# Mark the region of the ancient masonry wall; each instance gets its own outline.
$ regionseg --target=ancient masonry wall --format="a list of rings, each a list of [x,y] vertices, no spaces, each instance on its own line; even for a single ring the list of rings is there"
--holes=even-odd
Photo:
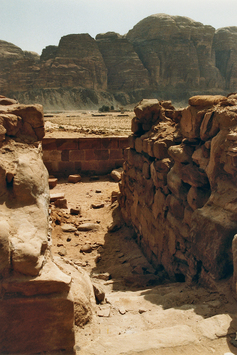
[[[133,133],[129,138],[129,147],[125,152],[124,171],[120,185],[120,193],[119,201],[125,221],[135,229],[138,243],[149,260],[161,275],[167,274],[171,280],[178,281],[194,281],[201,280],[210,286],[213,281],[223,278],[232,273],[233,259],[231,246],[233,238],[237,231],[237,93],[228,97],[214,96],[198,96],[190,98],[188,108],[177,110],[168,101],[148,100],[143,100],[134,108],[135,116],[132,122],[132,129]],[[237,261],[237,253],[233,250],[234,257]]]
[[[89,137],[87,138],[72,138],[66,139],[48,138],[44,138],[42,142],[43,152],[43,160],[50,174],[59,175],[66,175],[75,173],[96,174],[108,174],[112,169],[117,168],[122,166],[124,161],[124,149],[128,147],[128,137]]]

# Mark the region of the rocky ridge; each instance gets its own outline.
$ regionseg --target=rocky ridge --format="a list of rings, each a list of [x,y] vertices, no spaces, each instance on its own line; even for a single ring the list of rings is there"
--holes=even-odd
[[[104,103],[113,105],[119,103],[124,105],[140,101],[143,97],[165,99],[172,99],[176,101],[184,100],[195,94],[227,94],[227,92],[236,91],[237,52],[237,27],[228,27],[216,30],[211,26],[204,25],[186,17],[161,14],[156,14],[142,20],[124,36],[111,32],[104,34],[98,34],[94,40],[89,34],[73,34],[62,37],[58,46],[49,46],[44,49],[41,56],[33,53],[25,52],[12,44],[4,41],[0,41],[0,87],[1,93],[7,96],[15,97],[22,102],[27,103],[37,102],[43,104],[46,109],[58,108],[65,109],[92,107],[97,108]]]

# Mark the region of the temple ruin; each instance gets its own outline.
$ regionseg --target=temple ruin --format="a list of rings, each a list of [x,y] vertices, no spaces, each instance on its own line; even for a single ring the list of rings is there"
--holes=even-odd
[[[237,164],[237,93],[226,96],[194,96],[189,99],[189,107],[176,110],[170,101],[143,100],[134,108],[135,116],[132,121],[132,135],[127,139],[110,140],[101,138],[95,140],[103,154],[95,154],[97,148],[93,145],[93,157],[99,156],[100,164],[95,159],[93,172],[106,160],[108,164],[107,169],[123,162],[123,171],[118,200],[125,223],[134,229],[137,242],[160,278],[166,278],[174,282],[200,283],[211,288],[218,281],[233,275],[233,292],[236,293],[237,231],[237,186],[236,182]],[[43,162],[42,142],[44,135],[43,109],[41,105],[20,105],[14,100],[0,97],[0,302],[0,353],[36,353],[63,350],[73,354],[74,343],[75,299],[72,289],[72,279],[55,264],[51,251],[51,230],[49,204],[48,170],[52,167],[57,172],[60,165],[68,157],[67,165],[70,169],[90,166],[83,155],[84,165],[80,165],[80,144],[76,140],[65,149],[65,144],[46,141],[45,147],[53,144],[53,152],[44,154],[48,171]],[[90,313],[91,290],[88,286],[88,294],[83,296],[86,303],[85,312]],[[84,141],[84,150],[92,148]],[[55,155],[59,159],[55,166]]]

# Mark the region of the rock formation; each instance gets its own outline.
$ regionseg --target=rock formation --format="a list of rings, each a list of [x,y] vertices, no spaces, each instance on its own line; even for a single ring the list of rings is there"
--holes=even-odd
[[[114,105],[119,102],[123,105],[140,101],[143,97],[165,99],[172,99],[176,101],[184,100],[194,94],[220,94],[225,95],[229,92],[237,90],[237,27],[229,27],[216,30],[211,26],[204,25],[186,17],[161,14],[156,14],[142,20],[124,36],[111,32],[96,35],[96,40],[87,34],[73,34],[62,37],[58,46],[49,46],[44,49],[40,58],[36,53],[24,52],[13,44],[0,40],[0,92],[10,97],[15,97],[20,101],[28,104],[37,102],[43,104],[46,109],[60,109],[97,108],[105,104]]]
[[[103,59],[96,42],[89,34],[75,34],[62,37],[57,48],[50,46],[50,49],[44,49],[41,58],[41,68],[36,85],[42,88],[58,88],[56,87],[67,88],[80,87],[88,89],[99,90],[106,90],[107,86],[107,71]]]
[[[108,73],[108,79],[107,83],[109,91],[113,93],[118,97],[118,94],[129,92],[135,92],[138,90],[149,88],[149,75],[147,70],[144,66],[133,47],[132,43],[130,43],[126,37],[113,32],[107,32],[109,33],[97,35],[96,39],[98,44],[99,49],[102,54]]]
[[[64,349],[72,352],[74,344],[74,335],[73,328],[74,316],[73,299],[70,291],[71,285],[71,278],[62,272],[53,262],[50,251],[49,202],[48,173],[42,161],[42,150],[40,141],[44,135],[43,107],[39,105],[26,106],[1,96],[0,103],[0,241],[0,353],[34,353]]]
[[[215,32],[214,28],[210,26],[205,26],[188,18],[179,16],[171,16],[163,14],[156,14],[148,17],[141,21],[131,30],[127,33],[127,38],[133,45],[144,65],[149,71],[152,84],[159,91],[195,90],[200,89],[202,90],[223,88],[222,78],[218,70],[215,66],[215,60],[212,50],[212,45]]]
[[[211,285],[213,281],[226,277],[232,273],[233,261],[231,247],[233,238],[237,231],[236,208],[237,191],[236,187],[237,111],[237,94],[232,94],[227,97],[223,96],[196,96],[189,98],[189,107],[179,110],[175,110],[170,101],[143,100],[134,108],[135,116],[132,122],[133,135],[129,136],[130,146],[127,150],[124,166],[124,172],[120,186],[121,192],[119,199],[123,215],[127,223],[132,225],[137,234],[137,240],[148,259],[158,271],[164,270],[172,280],[183,281],[201,281]]]

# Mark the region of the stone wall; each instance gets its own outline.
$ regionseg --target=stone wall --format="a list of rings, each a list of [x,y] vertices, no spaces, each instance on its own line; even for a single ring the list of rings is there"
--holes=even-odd
[[[172,281],[196,281],[201,280],[209,285],[214,281],[221,279],[231,274],[233,270],[233,260],[231,248],[233,238],[237,231],[237,182],[236,178],[237,166],[237,94],[232,94],[228,97],[220,96],[195,96],[189,99],[189,106],[183,109],[175,110],[170,101],[143,100],[134,108],[135,116],[132,122],[132,129],[133,133],[129,138],[129,146],[125,153],[124,172],[120,186],[121,193],[119,199],[120,204],[125,221],[135,229],[138,242],[148,259],[159,272],[166,273]]]
[[[94,174],[106,174],[110,172],[114,169],[122,166],[124,159],[124,149],[128,147],[128,137],[96,137],[94,138],[69,138],[71,139],[44,138],[42,143],[43,147],[43,160],[50,174],[57,175],[55,176],[66,175],[75,173]]]

